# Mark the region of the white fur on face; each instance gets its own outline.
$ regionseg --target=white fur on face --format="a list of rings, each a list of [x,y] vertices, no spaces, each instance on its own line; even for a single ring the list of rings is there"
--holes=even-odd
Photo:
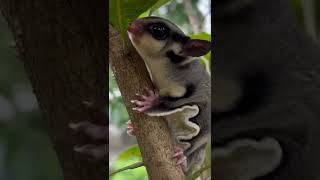
[[[160,41],[155,39],[150,35],[146,33],[138,37],[130,33],[129,32],[129,37],[134,46],[144,61],[146,65],[151,78],[154,83],[158,89],[161,96],[182,97],[186,91],[185,87],[184,87],[175,82],[174,82],[167,78],[168,77],[167,73],[167,67],[170,62],[164,54],[160,54],[167,51],[163,49],[165,46],[167,41],[166,40]],[[181,49],[181,47],[175,45],[170,47],[165,47],[178,53]],[[164,50],[164,52],[160,51]]]
[[[145,32],[143,35],[138,37],[134,35],[129,32],[129,37],[132,43],[141,56],[148,57],[150,57],[159,56],[159,52],[163,49],[167,41],[165,40],[162,41],[154,39],[151,35]]]
[[[167,70],[171,63],[166,54],[168,51],[172,51],[179,56],[181,54],[182,46],[179,42],[170,41],[170,37],[164,40],[159,40],[155,39],[152,35],[145,31],[142,34],[136,35],[132,33],[128,32],[129,37],[133,45],[137,51],[144,61],[146,65],[150,75],[151,79],[158,89],[161,96],[180,97],[184,95],[186,91],[185,87],[179,84],[168,79],[168,74]],[[170,24],[163,22],[171,29],[177,29],[174,27]],[[182,31],[179,33],[183,33]]]

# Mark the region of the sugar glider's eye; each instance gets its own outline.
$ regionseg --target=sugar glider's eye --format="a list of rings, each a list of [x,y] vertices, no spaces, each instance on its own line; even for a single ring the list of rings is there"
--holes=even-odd
[[[169,29],[165,24],[159,23],[154,23],[149,26],[149,31],[152,36],[156,39],[159,40],[163,40],[167,38],[169,34]]]

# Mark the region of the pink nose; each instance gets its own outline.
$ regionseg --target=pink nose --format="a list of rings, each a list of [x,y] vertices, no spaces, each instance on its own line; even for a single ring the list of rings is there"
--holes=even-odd
[[[130,24],[128,28],[128,32],[129,32],[135,35],[141,34],[143,31],[143,23],[141,21],[137,20],[136,20]]]

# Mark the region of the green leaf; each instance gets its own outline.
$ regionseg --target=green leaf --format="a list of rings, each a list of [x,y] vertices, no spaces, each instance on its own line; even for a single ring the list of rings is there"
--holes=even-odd
[[[211,41],[211,35],[207,33],[203,32],[198,34],[193,34],[189,35],[191,39],[199,39],[204,40]]]
[[[209,165],[207,164],[211,164],[211,149],[212,151],[211,146],[211,142],[210,140],[206,147],[205,159],[204,164]]]
[[[158,0],[152,7],[140,15],[139,18],[147,17],[151,11],[152,14],[153,13],[162,6],[166,4],[170,1],[172,0]]]
[[[116,160],[120,161],[124,161],[129,160],[133,158],[137,158],[141,159],[141,153],[139,148],[138,145],[135,145],[131,147],[119,154],[118,159]]]
[[[127,170],[139,168],[144,166],[143,162],[139,162],[132,164],[121,168],[110,173],[109,172],[109,176],[112,176],[116,174]]]
[[[203,56],[200,60],[201,63],[205,69],[210,75],[211,73],[211,59],[207,59],[206,57],[209,53],[210,55],[210,51],[206,56]]]
[[[206,60],[207,59],[209,61],[211,61],[211,50],[209,53],[204,56]]]
[[[149,10],[146,11],[139,16],[138,18],[143,18],[148,16],[149,14]]]
[[[140,14],[144,12],[154,5],[157,1],[155,0],[110,0],[109,3],[109,21],[112,26],[119,31],[123,37],[128,27],[128,24],[137,18]]]
[[[150,8],[151,12],[153,12],[162,6],[166,4],[170,1],[172,0],[159,0]]]
[[[120,173],[115,174],[112,176],[108,178],[111,180],[127,180],[125,179],[134,180],[148,180],[148,176],[146,170],[144,166],[137,168],[124,171],[123,171]],[[113,172],[122,168],[126,166],[131,165],[134,163],[137,163],[137,159],[132,159],[134,160],[118,161],[110,166],[109,167],[109,172]]]
[[[291,5],[292,3],[293,10],[298,20],[298,22],[302,25],[304,21],[304,16],[303,9],[301,5],[301,1],[299,0],[291,0]]]

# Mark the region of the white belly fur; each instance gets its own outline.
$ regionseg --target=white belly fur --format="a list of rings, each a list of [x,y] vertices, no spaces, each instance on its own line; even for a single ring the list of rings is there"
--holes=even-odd
[[[200,132],[200,127],[196,124],[190,121],[190,118],[195,117],[199,112],[199,107],[196,105],[186,105],[167,112],[148,113],[148,115],[153,116],[165,116],[166,119],[171,132],[171,136],[175,144],[180,147],[184,149],[188,149],[191,145],[190,143],[186,142],[182,142],[182,140],[189,140],[196,136]],[[166,67],[168,62],[163,59],[157,59],[153,58],[151,62],[145,61],[145,63],[151,78],[156,87],[158,88],[160,96],[181,97],[186,93],[186,89],[184,86],[180,85],[172,80],[169,79],[168,72]]]
[[[168,79],[168,74],[166,66],[166,62],[163,61],[163,59],[156,59],[151,63],[146,62],[146,65],[149,72],[151,78],[153,82],[157,87],[161,96],[180,97],[184,95],[186,91],[186,89],[184,86],[180,85],[172,80]]]

